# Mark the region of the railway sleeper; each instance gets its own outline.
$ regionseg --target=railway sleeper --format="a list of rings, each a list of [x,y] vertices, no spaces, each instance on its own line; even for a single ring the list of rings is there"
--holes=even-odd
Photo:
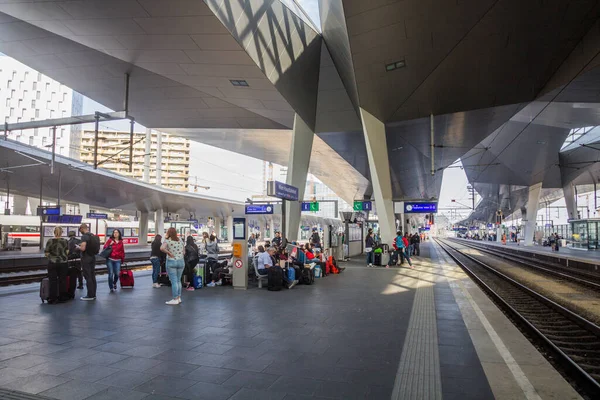
[[[600,342],[596,341],[597,342],[590,342],[582,343],[567,341],[563,341],[557,340],[552,342],[554,343],[554,344],[560,347],[584,350],[589,350],[594,351],[600,348]]]

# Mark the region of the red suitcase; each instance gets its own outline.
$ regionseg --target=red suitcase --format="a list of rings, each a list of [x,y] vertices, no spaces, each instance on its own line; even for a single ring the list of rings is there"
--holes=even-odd
[[[134,278],[133,273],[131,270],[127,269],[121,269],[119,276],[119,280],[120,282],[121,288],[133,288],[134,286]]]

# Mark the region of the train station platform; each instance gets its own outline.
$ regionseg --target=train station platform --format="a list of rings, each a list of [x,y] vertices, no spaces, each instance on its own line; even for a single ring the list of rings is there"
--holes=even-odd
[[[74,301],[56,305],[42,305],[36,293],[24,292],[0,297],[0,389],[24,391],[31,394],[60,399],[212,399],[391,399],[578,399],[577,393],[465,274],[434,242],[423,243],[421,256],[413,259],[415,268],[367,268],[361,258],[345,263],[346,269],[342,274],[323,277],[310,286],[301,285],[277,293],[253,287],[241,292],[224,286],[183,293],[183,304],[171,308],[163,303],[170,298],[170,288],[153,289],[148,275],[136,275],[136,288],[110,294],[104,283],[99,283],[97,302]]]
[[[492,246],[503,249],[508,252],[517,253],[521,255],[529,256],[572,267],[580,268],[591,271],[600,271],[600,251],[574,249],[569,247],[560,247],[558,252],[552,251],[551,247],[538,245],[526,246],[512,242],[507,242],[506,246],[498,242],[474,240],[470,239],[454,239],[452,240],[462,241],[476,245]]]

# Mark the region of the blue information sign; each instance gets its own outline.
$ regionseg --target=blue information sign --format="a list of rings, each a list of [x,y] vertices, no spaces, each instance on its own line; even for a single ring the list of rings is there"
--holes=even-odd
[[[273,214],[274,206],[269,204],[265,205],[254,205],[246,204],[245,207],[245,213],[246,215],[267,214]]]
[[[298,201],[298,188],[278,181],[269,181],[267,187],[267,195],[290,201]]]
[[[60,215],[61,213],[60,207],[47,207],[42,209],[42,215]]]
[[[362,210],[365,211],[372,211],[372,202],[370,201],[363,201],[362,204]]]
[[[437,208],[438,202],[404,202],[404,213],[437,213]]]
[[[108,215],[105,213],[87,213],[87,218],[90,219],[108,219]]]

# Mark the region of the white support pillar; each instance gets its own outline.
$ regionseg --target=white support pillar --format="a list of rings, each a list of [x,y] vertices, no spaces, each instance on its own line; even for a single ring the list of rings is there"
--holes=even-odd
[[[39,198],[28,197],[29,209],[29,214],[32,215],[37,215],[37,209],[40,205],[40,201]],[[86,215],[84,214],[80,214],[83,215],[85,217]]]
[[[161,187],[162,183],[162,132],[158,131],[157,132],[157,137],[156,160],[156,185]]]
[[[385,126],[382,122],[366,111],[361,108],[360,110],[370,170],[376,209],[380,225],[382,242],[391,245],[392,241],[396,234],[395,229],[395,220],[390,171]],[[404,216],[402,216],[404,226]]]
[[[150,164],[151,156],[150,158],[151,148],[152,130],[147,128],[145,136],[145,153],[144,158],[143,181],[148,183],[150,179]]]
[[[214,220],[215,228],[214,226],[215,232],[216,234],[219,239],[222,237],[222,227],[223,223],[222,218],[218,217],[215,217]]]
[[[165,237],[164,226],[164,210],[162,209],[157,209],[155,215],[155,234],[160,234],[163,238]]]
[[[314,133],[297,113],[294,119],[292,143],[288,163],[287,184],[297,187],[299,200],[298,202],[287,202],[286,207],[286,231],[284,235],[288,240],[293,241],[297,240],[300,225],[301,213],[301,203],[304,197],[306,183],[313,143]]]
[[[79,203],[79,205],[80,215],[81,215],[85,218],[90,211],[90,206],[87,204]]]
[[[271,242],[275,237],[275,230],[274,219],[273,217],[269,217],[268,219],[269,229],[269,239],[271,239]],[[266,239],[266,236],[265,237]]]
[[[563,194],[564,194],[567,211],[568,219],[578,219],[577,205],[575,197],[574,188],[572,184],[567,184],[563,189]]]
[[[26,215],[27,206],[28,202],[28,198],[25,196],[17,195],[13,195],[13,209],[12,214],[15,215]]]
[[[227,219],[227,240],[230,244],[233,240],[233,216],[228,216]]]
[[[149,214],[146,210],[146,212],[140,212],[139,223],[139,237],[138,235],[139,244],[143,245],[147,244],[148,236],[148,224]]]
[[[542,187],[541,181],[540,183],[530,186],[529,190],[527,206],[527,211],[526,215],[527,219],[523,221],[525,229],[524,236],[524,245],[526,246],[533,245],[534,235],[536,224],[537,214],[539,206],[539,200]]]

